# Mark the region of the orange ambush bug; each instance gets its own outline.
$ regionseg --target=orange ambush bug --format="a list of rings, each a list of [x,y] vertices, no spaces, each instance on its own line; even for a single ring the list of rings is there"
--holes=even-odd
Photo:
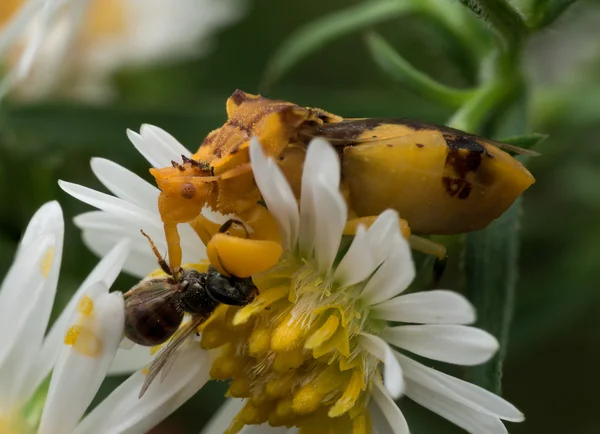
[[[447,127],[394,118],[343,118],[320,109],[302,107],[290,102],[269,99],[237,90],[226,102],[228,121],[207,136],[196,153],[171,167],[150,170],[161,190],[158,206],[164,227],[172,269],[178,269],[182,260],[177,224],[189,222],[205,243],[212,264],[221,272],[243,277],[268,269],[275,264],[281,253],[273,219],[260,203],[261,195],[254,181],[249,156],[250,138],[256,136],[267,155],[275,158],[299,198],[302,170],[307,144],[314,137],[323,137],[339,150],[341,161],[341,189],[348,203],[349,214],[345,233],[352,234],[360,222],[367,225],[388,207],[397,210],[402,218],[400,226],[414,248],[444,259],[445,247],[411,234],[455,234],[481,229],[503,213],[536,180],[524,166],[502,149],[523,153],[527,151]],[[248,237],[231,237],[218,233],[200,213],[205,205],[223,214],[235,214],[255,231]]]

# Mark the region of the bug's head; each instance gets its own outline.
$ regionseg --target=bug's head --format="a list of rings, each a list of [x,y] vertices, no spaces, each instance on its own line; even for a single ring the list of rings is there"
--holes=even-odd
[[[206,198],[210,193],[212,189],[212,184],[215,179],[211,174],[209,170],[202,168],[198,162],[186,158],[182,163],[174,162],[172,167],[156,168],[151,168],[150,172],[155,179],[160,190],[170,197],[176,198],[180,198],[197,202],[206,202]]]

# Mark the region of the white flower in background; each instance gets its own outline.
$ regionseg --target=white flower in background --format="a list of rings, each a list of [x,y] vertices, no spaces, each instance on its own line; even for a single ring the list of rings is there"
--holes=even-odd
[[[104,99],[110,96],[110,75],[120,69],[170,62],[186,57],[200,56],[210,48],[210,37],[219,29],[240,17],[243,12],[244,0],[1,0],[0,5],[0,56],[11,71],[4,83],[3,94],[18,82],[18,96],[37,99],[50,93],[60,93],[86,99]]]
[[[217,354],[210,371],[212,379],[231,379],[230,396],[245,399],[244,403],[232,398],[207,432],[248,430],[245,425],[262,425],[334,428],[336,432],[408,433],[408,424],[393,400],[403,394],[472,433],[506,433],[502,420],[523,421],[523,416],[512,404],[478,387],[425,366],[405,355],[409,352],[431,359],[467,366],[483,363],[499,348],[496,339],[482,330],[464,325],[475,321],[475,311],[465,298],[451,291],[440,290],[402,295],[416,275],[408,244],[399,232],[398,215],[393,211],[384,212],[369,229],[360,228],[342,259],[337,259],[348,209],[339,191],[340,162],[334,150],[324,140],[314,140],[309,147],[303,173],[300,207],[276,162],[265,157],[258,142],[251,143],[251,157],[255,178],[269,210],[277,220],[285,252],[277,267],[253,278],[261,293],[250,305],[240,308],[222,305],[202,327],[201,345]],[[76,217],[89,247],[100,255],[125,235],[143,228],[160,232],[155,238],[165,250],[156,200],[159,192],[117,164],[95,159],[91,164],[97,176],[118,198],[64,182],[60,186],[78,199],[102,209]],[[156,127],[144,126],[140,135],[129,132],[130,140],[154,167],[166,166],[181,155],[191,155],[175,139]],[[142,237],[138,238],[144,252],[136,250],[130,271],[147,274],[157,266]],[[195,262],[206,257],[196,246],[183,245],[185,260]],[[199,239],[181,235],[183,241],[199,246]]]
[[[46,334],[49,319],[57,287],[62,253],[64,226],[61,208],[56,202],[50,202],[40,208],[30,222],[17,251],[14,261],[0,288],[0,411],[0,432],[4,434],[38,433],[43,434],[94,433],[145,433],[192,395],[187,390],[192,387],[196,390],[197,381],[206,382],[207,368],[202,366],[203,354],[188,353],[199,365],[199,369],[172,374],[168,383],[153,385],[143,399],[137,398],[144,376],[141,372],[135,373],[80,422],[106,374],[112,371],[123,372],[146,362],[134,356],[129,359],[122,355],[114,360],[123,331],[124,313],[123,298],[120,292],[109,293],[108,289],[119,274],[129,249],[129,240],[121,241],[106,255],[84,281],[64,310]],[[182,357],[176,363],[190,364],[190,358]],[[52,371],[50,382],[45,381]]]

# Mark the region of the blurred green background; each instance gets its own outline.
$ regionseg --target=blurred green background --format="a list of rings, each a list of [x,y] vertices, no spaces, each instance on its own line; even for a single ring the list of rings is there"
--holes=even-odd
[[[591,0],[576,2],[554,23],[527,42],[524,65],[533,102],[530,112],[533,131],[550,134],[536,149],[543,154],[526,163],[538,181],[525,193],[521,235],[520,276],[503,381],[503,395],[526,414],[526,422],[508,426],[512,433],[600,433],[600,422],[595,412],[600,404],[594,385],[600,382],[600,217],[600,3]],[[138,129],[143,122],[158,125],[171,133],[190,149],[195,149],[207,133],[225,122],[225,100],[236,88],[256,93],[270,58],[294,30],[319,17],[361,2],[344,0],[286,2],[250,1],[246,15],[236,24],[217,33],[212,51],[203,58],[159,67],[122,71],[114,77],[119,96],[108,105],[89,105],[56,100],[25,104],[9,99],[0,108],[0,230],[0,276],[6,272],[25,225],[38,206],[49,200],[59,199],[68,220],[59,292],[54,312],[58,312],[97,260],[81,243],[78,231],[71,223],[72,216],[89,209],[58,189],[57,178],[102,189],[89,168],[90,156],[101,156],[115,161],[150,180],[145,160],[135,151],[125,135],[125,128]],[[266,92],[267,96],[325,109],[347,117],[407,117],[444,124],[453,111],[423,98],[392,80],[375,65],[360,31],[333,40],[305,58]],[[449,86],[470,87],[477,76],[468,48],[460,45],[437,21],[419,13],[371,25],[416,67]],[[227,386],[212,383],[154,431],[161,432],[195,433],[217,408]],[[461,432],[438,417],[405,400],[400,402],[414,433]],[[451,266],[442,282],[446,288],[458,289],[460,284]],[[115,288],[125,290],[135,283],[133,277],[121,276]],[[100,397],[105,396],[123,378],[107,380]],[[458,1],[437,1],[439,8],[459,8]],[[460,240],[447,240],[456,259]],[[466,15],[477,26],[476,18]]]

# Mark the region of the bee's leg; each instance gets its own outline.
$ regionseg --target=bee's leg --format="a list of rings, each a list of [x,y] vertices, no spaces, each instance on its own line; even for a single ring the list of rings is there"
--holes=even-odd
[[[343,231],[343,235],[355,235],[359,225],[361,225],[368,228],[374,223],[378,216],[369,216],[363,217],[352,218],[347,221]],[[408,239],[411,235],[410,227],[409,227],[407,222],[403,219],[399,219],[399,224],[400,230],[403,236]]]

